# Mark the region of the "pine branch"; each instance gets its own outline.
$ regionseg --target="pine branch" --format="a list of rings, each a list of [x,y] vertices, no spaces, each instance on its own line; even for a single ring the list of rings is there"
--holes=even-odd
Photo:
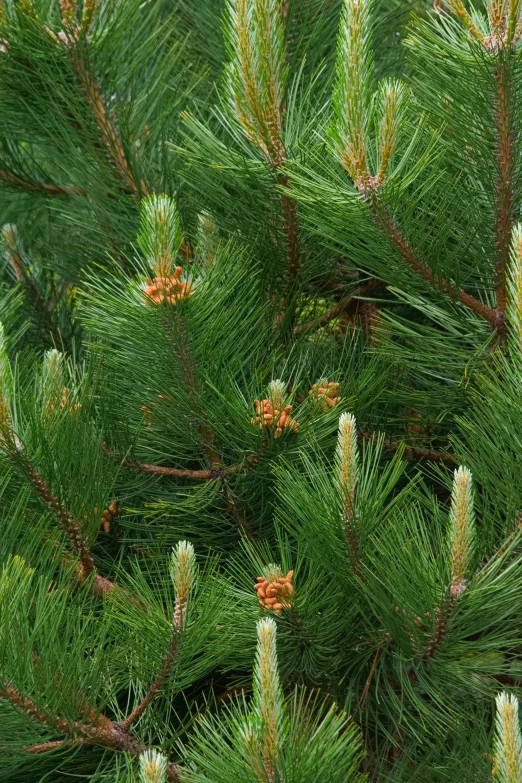
[[[455,602],[456,598],[449,593],[447,597],[440,606],[435,609],[435,625],[433,634],[429,642],[425,647],[422,658],[425,661],[429,661],[435,654],[444,640],[449,622]]]
[[[39,707],[35,702],[28,698],[21,695],[20,692],[8,684],[3,684],[0,688],[0,694],[12,704],[26,714],[37,723],[52,728],[56,726],[58,730],[65,734],[78,733],[83,740],[91,735],[94,730],[92,727],[87,728],[84,724],[55,716],[50,716],[47,711]]]
[[[289,181],[283,170],[287,157],[284,140],[285,110],[285,93],[288,73],[285,62],[284,27],[286,19],[285,8],[279,0],[229,0],[226,34],[230,57],[227,71],[228,77],[228,96],[233,114],[248,139],[265,156],[276,175],[277,185],[283,190],[288,189]],[[295,201],[284,192],[281,197],[282,217],[288,255],[288,269],[291,279],[296,278],[300,273],[299,228]]]
[[[95,120],[100,131],[101,137],[115,168],[133,195],[139,198],[146,195],[148,191],[143,181],[138,184],[135,179],[118,130],[112,121],[106,108],[94,76],[85,62],[73,46],[69,46],[70,57],[78,76],[82,91],[91,108]]]
[[[450,577],[450,586],[440,605],[435,611],[435,626],[433,635],[423,654],[423,660],[428,660],[432,658],[444,640],[453,609],[467,588],[466,576],[470,568],[474,547],[474,519],[471,472],[467,469],[461,466],[454,473],[451,506],[449,521],[449,543],[448,554]]]
[[[24,457],[24,466],[31,481],[38,494],[53,513],[60,526],[64,531],[68,539],[74,554],[78,556],[80,565],[85,578],[87,579],[96,570],[94,562],[88,546],[82,533],[80,525],[60,502],[56,496],[48,486],[35,468]]]
[[[375,175],[370,169],[368,150],[368,124],[374,97],[372,90],[371,20],[372,0],[355,0],[345,3],[338,42],[336,86],[334,92],[334,115],[330,127],[330,135],[335,155],[351,177],[362,200],[367,203],[374,223],[386,234],[410,269],[435,288],[439,288],[449,297],[461,303],[487,321],[502,334],[505,329],[505,308],[494,310],[441,276],[437,275],[417,257],[406,237],[402,234],[381,195],[403,117],[404,87],[398,82],[385,83],[381,90],[380,103],[380,169]],[[502,229],[511,209],[511,203],[505,195],[502,207]],[[467,17],[467,13],[460,2],[449,4],[457,15]],[[509,142],[502,137],[503,146]]]
[[[65,740],[51,741],[43,743],[40,743],[24,747],[24,750],[29,753],[36,755],[43,754],[58,749],[65,749],[76,746],[88,744],[88,741],[81,739],[77,739],[73,740]]]
[[[41,708],[32,700],[23,696],[11,686],[3,684],[0,688],[0,694],[5,698],[16,708],[27,715],[37,723],[51,728],[56,727],[59,731],[67,736],[74,735],[70,741],[43,743],[25,748],[30,753],[37,754],[51,751],[62,745],[98,745],[106,748],[139,756],[148,748],[128,731],[123,724],[110,720],[102,713],[98,713],[95,708],[90,708],[89,716],[93,722],[89,723],[74,722],[57,716],[50,716],[47,711]],[[170,783],[180,783],[180,767],[168,761],[167,766],[167,777]]]
[[[27,190],[45,195],[54,196],[67,197],[73,194],[80,194],[83,192],[73,186],[64,187],[52,184],[39,182],[35,183],[24,179],[15,174],[4,169],[0,169],[0,178],[5,181],[22,189]]]
[[[397,249],[408,266],[424,280],[429,283],[435,288],[440,288],[446,295],[470,309],[502,333],[505,329],[506,317],[504,311],[491,308],[479,300],[440,276],[435,274],[431,268],[423,264],[411,248],[407,240],[398,228],[388,210],[376,196],[369,203],[372,216],[377,225],[384,231]]]
[[[496,726],[494,747],[495,751],[493,776],[497,783],[517,783],[521,780],[522,772],[522,738],[519,721],[518,710],[518,699],[514,695],[503,692],[496,697]]]
[[[104,444],[102,448],[105,454],[112,457],[117,463],[125,465],[131,470],[163,476],[175,478],[183,478],[206,481],[219,480],[226,480],[231,474],[241,472],[247,469],[257,462],[257,456],[253,454],[248,456],[244,461],[235,465],[215,467],[206,469],[181,469],[165,466],[153,465],[139,462],[129,458],[122,458],[111,455],[110,449]]]
[[[505,313],[507,305],[506,274],[509,262],[511,238],[514,218],[514,184],[515,156],[513,126],[513,96],[512,57],[510,51],[500,51],[500,60],[495,72],[496,95],[495,100],[497,174],[495,199],[497,212],[496,221],[496,305],[498,310]]]
[[[477,42],[482,43],[484,42],[484,36],[476,25],[463,3],[462,0],[443,0],[448,8],[452,10],[470,34]]]
[[[171,638],[167,654],[158,674],[152,683],[146,695],[137,706],[122,723],[121,725],[127,730],[138,720],[158,694],[163,684],[168,678],[172,670],[178,649],[179,645],[179,634],[176,629]]]
[[[507,282],[508,297],[507,306],[507,312],[509,324],[509,333],[510,343],[516,353],[519,353],[522,349],[522,225],[519,224],[514,227],[511,249],[511,260]]]
[[[64,31],[57,36],[50,30],[51,35],[58,44],[66,47],[80,84],[84,96],[92,111],[93,116],[99,129],[103,143],[115,168],[131,192],[139,198],[147,193],[144,183],[137,184],[135,179],[118,130],[112,121],[106,108],[95,78],[77,44],[88,45],[88,34],[98,7],[98,0],[88,0],[84,3],[81,23],[77,26],[77,12],[75,0],[61,0],[60,9]]]
[[[450,454],[433,450],[410,446],[405,446],[402,441],[397,441],[387,438],[381,441],[380,437],[376,434],[360,430],[357,434],[367,441],[375,443],[382,442],[383,446],[388,449],[393,450],[401,449],[404,456],[409,459],[423,459],[436,462],[440,461],[452,466],[457,464],[457,459]]]
[[[54,514],[60,526],[65,532],[74,553],[78,558],[78,563],[74,563],[72,556],[64,552],[60,560],[62,567],[69,568],[73,565],[72,576],[81,586],[89,582],[89,593],[100,599],[104,599],[116,591],[128,596],[131,601],[146,613],[146,608],[136,596],[129,595],[115,583],[100,574],[97,570],[89,548],[82,534],[80,525],[59,501],[55,494],[51,491],[35,468],[30,465],[28,461],[24,460],[25,470],[38,494]]]
[[[237,503],[232,493],[226,483],[222,483],[222,495],[230,515],[238,524],[239,528],[248,539],[252,539],[255,537],[253,529],[244,512]]]
[[[56,346],[63,345],[63,339],[52,317],[50,309],[42,297],[34,280],[27,268],[26,264],[19,251],[15,228],[11,226],[5,226],[2,233],[4,237],[7,254],[12,268],[18,281],[22,283],[30,298],[34,308],[34,311],[40,321],[43,328],[49,334]]]
[[[171,636],[167,652],[159,672],[146,695],[132,712],[125,720],[122,725],[126,730],[140,717],[155,698],[164,682],[168,679],[172,669],[186,624],[187,608],[195,577],[195,554],[192,545],[185,541],[180,541],[172,554],[172,567],[171,574],[176,594],[175,605]]]
[[[299,237],[299,229],[297,213],[295,201],[289,195],[283,195],[282,200],[284,227],[288,251],[289,265],[289,271],[292,278],[296,278],[299,274],[300,268]],[[283,189],[287,188],[289,184],[288,177],[282,176],[280,179],[280,184]]]
[[[99,4],[99,0],[84,0],[82,16],[79,32],[79,37],[86,37],[90,30],[94,17],[94,16]]]
[[[284,698],[278,668],[276,645],[276,624],[272,617],[258,621],[257,626],[258,640],[254,673],[254,696],[255,712],[260,718],[260,736],[246,736],[251,766],[263,774],[258,777],[274,781],[280,777],[279,766],[279,755],[284,736],[283,730],[285,714]],[[259,742],[261,738],[261,759],[253,746],[255,741]]]
[[[363,691],[359,700],[358,706],[359,710],[363,709],[366,702],[369,691],[371,684],[378,662],[380,655],[382,651],[382,643],[377,649],[374,656],[368,677],[365,684]]]

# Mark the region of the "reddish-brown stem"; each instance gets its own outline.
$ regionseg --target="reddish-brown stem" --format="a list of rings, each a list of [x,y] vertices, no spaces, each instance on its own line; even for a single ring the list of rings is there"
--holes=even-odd
[[[162,685],[168,678],[172,669],[178,648],[180,638],[177,628],[173,632],[167,653],[159,672],[152,683],[146,695],[137,706],[123,722],[121,725],[125,730],[129,730],[132,725],[144,712],[157,695]]]
[[[448,5],[476,41],[483,43],[484,41],[484,36],[478,28],[461,0],[434,0],[434,8],[443,8],[444,2]]]
[[[251,690],[251,686],[236,686],[227,689],[220,694],[216,697],[216,704],[218,705],[231,699],[238,695],[243,694]]]
[[[63,187],[47,183],[33,183],[23,179],[14,174],[3,169],[0,169],[0,178],[18,187],[28,190],[46,195],[59,196],[63,197],[71,195],[73,193],[81,193],[73,186],[67,187]]]
[[[346,538],[348,542],[352,559],[353,569],[355,576],[362,581],[365,581],[362,570],[362,563],[359,548],[359,544],[354,526],[353,514],[345,516],[345,524],[344,526]]]
[[[180,318],[177,324],[176,333],[169,338],[173,351],[179,362],[192,400],[195,408],[196,417],[195,426],[202,440],[205,453],[212,469],[219,467],[221,460],[215,449],[215,439],[205,420],[205,416],[198,403],[198,389],[195,363],[193,359],[184,321]],[[166,327],[172,331],[172,324],[168,320]]]
[[[289,273],[291,278],[295,278],[299,275],[300,269],[299,242],[299,232],[296,206],[294,200],[289,196],[283,193],[282,200],[283,216],[285,233],[288,251],[288,255]],[[281,186],[285,189],[289,187],[288,177],[284,176],[280,181]]]
[[[443,641],[446,634],[448,624],[455,601],[454,597],[450,592],[440,607],[436,609],[435,626],[433,635],[430,641],[424,651],[423,660],[430,660],[436,653]]]
[[[255,537],[253,530],[243,510],[238,505],[232,493],[227,485],[223,482],[222,487],[222,494],[230,516],[238,522],[239,527],[247,538],[252,539]]]
[[[369,674],[362,693],[358,704],[359,710],[362,710],[365,704],[369,691],[369,690],[378,661],[380,654],[382,650],[382,646],[379,646],[377,649],[373,659]]]
[[[72,576],[80,585],[90,581],[89,589],[90,593],[100,599],[107,598],[115,589],[120,589],[123,596],[126,590],[119,588],[117,584],[99,574],[96,569],[93,558],[81,532],[79,524],[61,503],[39,474],[37,470],[25,460],[25,468],[30,479],[38,494],[50,509],[67,536],[74,554],[78,557],[78,561],[73,567]],[[64,552],[61,558],[61,564],[64,568],[73,566],[72,556]],[[129,597],[132,602],[144,611],[146,611],[145,607],[137,597],[130,595]]]
[[[62,740],[46,742],[24,747],[25,751],[32,754],[42,754],[60,748],[64,749],[80,745],[88,744],[88,740],[78,739],[72,740]]]
[[[72,572],[72,577],[81,585],[85,584],[86,580],[90,580],[89,592],[98,599],[103,599],[109,596],[118,587],[115,583],[101,575],[96,571],[87,574],[79,562],[74,568]],[[72,558],[65,553],[63,554],[62,563],[64,567],[72,565]],[[131,600],[137,605],[144,610],[144,607],[138,599],[131,596]]]
[[[56,729],[67,736],[74,735],[70,740],[54,741],[26,747],[27,753],[42,753],[53,750],[60,746],[67,747],[74,745],[97,745],[138,756],[148,748],[128,731],[123,724],[110,720],[89,705],[85,705],[89,710],[88,718],[92,719],[90,723],[83,723],[75,722],[56,716],[51,716],[30,699],[21,695],[17,690],[8,685],[2,685],[0,689],[0,695],[9,700],[12,705],[26,714],[37,723]],[[168,761],[167,766],[167,778],[170,783],[180,783],[180,767]]]
[[[388,210],[374,198],[370,203],[372,216],[378,226],[384,231],[400,253],[405,263],[424,280],[434,287],[438,287],[448,296],[456,301],[458,301],[484,319],[493,327],[503,331],[505,324],[505,313],[500,310],[491,308],[471,295],[455,286],[444,278],[435,274],[431,268],[422,263],[410,246],[407,240],[398,228]]]
[[[183,478],[206,481],[210,480],[214,480],[220,477],[220,473],[219,469],[198,469],[194,470],[188,469],[181,469],[164,466],[160,466],[143,463],[132,460],[128,458],[122,460],[118,458],[117,461],[120,462],[130,469],[136,471],[174,478]]]
[[[499,558],[502,557],[505,553],[513,544],[519,535],[522,529],[522,513],[518,518],[516,525],[513,530],[508,536],[506,540],[495,556]]]
[[[103,451],[107,456],[111,456],[117,463],[122,464],[132,470],[163,476],[175,478],[183,478],[207,481],[219,479],[226,479],[229,474],[236,473],[246,469],[255,463],[257,459],[255,455],[251,455],[241,463],[235,465],[194,470],[190,469],[181,469],[164,466],[153,465],[139,462],[129,458],[121,458],[111,455],[110,449],[105,445],[103,445]]]
[[[79,55],[73,42],[69,48],[71,59],[79,79],[83,93],[90,106],[105,146],[115,167],[125,183],[132,193],[139,198],[148,193],[144,182],[137,184],[133,174],[118,131],[111,120],[105,107],[104,102],[93,75],[84,61]]]
[[[358,431],[358,435],[367,441],[377,443],[381,441],[385,449],[397,449],[403,446],[403,453],[406,458],[411,459],[422,459],[443,462],[449,465],[453,465],[457,464],[456,458],[449,454],[433,450],[416,447],[405,446],[402,442],[395,441],[388,439],[381,440],[377,434],[370,433],[366,431]]]
[[[514,149],[513,126],[513,92],[514,86],[511,71],[511,50],[499,52],[500,61],[495,73],[496,94],[495,99],[497,174],[496,187],[496,234],[495,238],[496,250],[496,308],[505,313],[507,305],[507,290],[506,271],[508,267],[514,212]]]
[[[87,544],[80,529],[80,525],[60,502],[54,493],[47,485],[36,469],[26,462],[26,469],[29,477],[38,494],[51,510],[64,531],[70,543],[74,553],[78,556],[80,565],[85,578],[96,571],[95,564]]]
[[[457,464],[456,458],[451,455],[433,450],[416,447],[412,447],[406,446],[404,449],[404,456],[409,459],[422,459],[430,461],[442,462],[449,465],[453,465]],[[395,447],[398,445],[387,439],[384,444],[387,447]]]
[[[69,734],[73,733],[78,734],[84,738],[92,736],[93,731],[98,730],[90,726],[69,720],[56,716],[49,716],[48,712],[42,709],[34,702],[30,699],[21,695],[17,690],[8,684],[0,686],[0,694],[5,698],[14,706],[21,710],[37,723],[53,728],[54,726],[61,732],[65,734]]]

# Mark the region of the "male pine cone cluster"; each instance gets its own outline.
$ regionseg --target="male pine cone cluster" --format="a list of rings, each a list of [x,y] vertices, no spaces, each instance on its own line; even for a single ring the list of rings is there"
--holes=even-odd
[[[181,281],[182,267],[177,265],[174,272],[170,277],[164,276],[159,276],[151,280],[147,280],[148,285],[145,289],[145,295],[157,304],[164,304],[169,303],[174,306],[180,299],[188,299],[191,294],[191,285]]]
[[[294,593],[294,588],[292,584],[293,570],[288,572],[285,577],[280,571],[268,574],[268,578],[263,576],[257,577],[257,583],[253,586],[257,593],[260,605],[279,614],[284,607],[288,608],[291,604]]]
[[[315,398],[323,411],[327,411],[341,401],[341,397],[337,396],[340,386],[339,382],[332,382],[320,381],[319,383],[313,384],[308,394]]]
[[[119,509],[118,502],[114,501],[103,511],[101,519],[101,526],[105,533],[110,533],[110,525],[112,521],[117,514]]]
[[[76,411],[82,407],[81,403],[71,403],[71,392],[70,388],[61,388],[61,396],[55,395],[54,400],[47,402],[47,410],[54,411],[58,408],[63,411],[66,407],[71,412]]]
[[[263,400],[254,400],[257,415],[251,419],[251,423],[259,425],[260,429],[264,427],[269,428],[275,427],[274,437],[278,438],[286,427],[291,431],[297,432],[299,427],[299,423],[290,417],[290,412],[293,410],[291,405],[285,406],[281,412],[275,408],[268,398]]]

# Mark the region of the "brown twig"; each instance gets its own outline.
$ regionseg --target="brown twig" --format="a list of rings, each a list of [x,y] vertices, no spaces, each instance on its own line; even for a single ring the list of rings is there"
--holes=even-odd
[[[355,528],[355,515],[352,509],[349,512],[345,511],[343,515],[345,535],[349,545],[353,568],[354,575],[362,582],[366,581],[364,575],[359,543],[357,532]]]
[[[36,470],[24,457],[25,469],[37,493],[51,510],[67,537],[74,553],[78,557],[78,561],[75,565],[72,556],[64,551],[60,563],[64,567],[73,567],[72,576],[81,586],[90,581],[89,592],[100,599],[104,599],[117,590],[122,596],[127,595],[130,600],[141,609],[146,612],[146,608],[137,597],[129,594],[115,583],[98,573],[89,548],[82,534],[80,525],[61,503]]]
[[[73,186],[63,187],[47,183],[33,183],[3,169],[0,169],[0,178],[20,188],[54,196],[66,197],[74,193],[78,194],[82,192]]]
[[[256,538],[254,532],[243,510],[238,505],[232,493],[226,484],[222,482],[222,494],[226,504],[229,513],[232,518],[236,520],[240,528],[247,538],[250,539]]]
[[[239,472],[247,469],[257,461],[256,455],[250,455],[242,462],[235,465],[192,470],[193,469],[181,469],[165,466],[153,465],[139,462],[130,458],[122,458],[112,455],[109,449],[104,443],[102,447],[105,454],[112,457],[118,464],[122,464],[132,470],[163,476],[175,478],[183,478],[207,481],[221,479],[226,479],[230,474]]]
[[[435,610],[435,626],[433,635],[425,649],[423,655],[423,660],[428,661],[433,657],[442,643],[446,634],[448,624],[455,601],[455,596],[450,592],[443,602],[441,606]]]
[[[42,754],[62,747],[63,749],[80,745],[89,744],[86,740],[77,738],[73,740],[62,740],[40,743],[24,747],[25,751],[32,754]]]
[[[505,313],[501,310],[491,308],[471,295],[455,286],[444,278],[435,274],[431,268],[422,263],[411,248],[407,240],[398,228],[387,209],[375,198],[369,202],[373,218],[378,226],[384,231],[400,253],[406,264],[423,279],[434,287],[440,288],[446,295],[462,304],[490,323],[492,327],[503,331],[506,319]]]
[[[95,564],[87,544],[84,538],[79,524],[68,511],[60,502],[55,494],[47,485],[36,469],[24,459],[27,473],[32,483],[38,494],[51,510],[67,536],[75,555],[77,555],[85,578],[96,571]]]
[[[31,299],[35,312],[39,318],[42,326],[50,335],[56,346],[63,345],[62,337],[51,316],[51,306],[48,307],[41,295],[34,280],[28,271],[24,261],[17,249],[13,230],[7,236],[4,228],[4,236],[6,239],[6,251],[17,280],[23,285]]]
[[[378,660],[382,650],[382,644],[377,649],[374,656],[368,677],[365,684],[362,694],[358,704],[359,710],[362,710],[366,701],[371,683],[375,670],[377,666]]]
[[[178,648],[180,638],[178,629],[175,629],[171,638],[168,651],[159,672],[152,683],[146,695],[137,706],[121,724],[124,729],[128,731],[132,725],[144,712],[157,695],[162,685],[168,678],[172,669]]]
[[[439,461],[449,465],[453,465],[457,464],[457,459],[449,454],[433,450],[409,446],[404,446],[403,441],[396,441],[386,438],[381,441],[379,435],[360,430],[357,434],[367,441],[375,443],[382,442],[384,447],[388,449],[397,449],[403,446],[403,453],[406,458],[411,459],[423,459],[431,461]]]
[[[59,746],[66,747],[73,745],[99,745],[110,749],[128,753],[135,756],[139,756],[148,748],[128,731],[123,724],[110,720],[104,715],[89,705],[85,705],[89,712],[88,716],[90,722],[76,722],[56,716],[50,716],[47,710],[42,709],[32,700],[23,696],[10,685],[3,685],[0,689],[0,693],[5,698],[16,708],[22,711],[37,723],[52,728],[56,727],[59,731],[67,736],[74,735],[70,740],[48,742],[26,747],[27,753],[42,753],[54,750]],[[167,778],[170,783],[180,783],[180,768],[171,762],[167,762]]]
[[[82,91],[90,107],[101,134],[102,140],[116,169],[129,189],[136,197],[141,198],[149,193],[143,181],[137,184],[132,171],[119,133],[112,121],[105,107],[103,99],[94,77],[85,62],[79,55],[74,42],[69,42],[68,47],[72,63],[78,76]]]
[[[288,255],[289,273],[291,278],[295,278],[299,275],[300,269],[299,238],[299,231],[297,213],[295,201],[288,195],[285,192],[282,197],[282,206],[284,227],[288,251]],[[282,187],[286,190],[289,186],[289,181],[287,176],[283,176],[280,181]]]
[[[506,271],[508,266],[514,213],[514,189],[513,185],[514,173],[513,98],[512,94],[514,86],[510,68],[511,52],[500,51],[500,63],[495,73],[496,94],[495,100],[497,173],[496,190],[496,235],[495,239],[496,249],[496,305],[498,310],[505,312],[507,305],[507,290]]]

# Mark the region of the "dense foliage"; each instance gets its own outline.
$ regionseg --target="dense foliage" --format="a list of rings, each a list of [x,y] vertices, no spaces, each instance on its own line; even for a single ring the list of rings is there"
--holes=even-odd
[[[522,677],[522,299],[522,3],[518,0],[434,0],[2,0],[0,23],[0,199],[2,262],[0,270],[0,780],[170,783],[403,783],[521,783],[522,743],[517,713]]]

